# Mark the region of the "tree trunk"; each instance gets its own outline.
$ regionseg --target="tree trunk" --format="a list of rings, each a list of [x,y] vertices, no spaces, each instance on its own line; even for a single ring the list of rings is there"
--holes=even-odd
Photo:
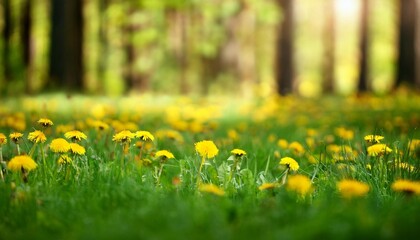
[[[334,0],[326,0],[326,6],[325,10],[326,14],[324,29],[324,61],[323,65],[324,85],[324,93],[331,93],[334,91],[335,73],[335,21]]]
[[[399,3],[399,34],[398,51],[399,53],[397,65],[396,80],[396,85],[397,87],[404,83],[414,85],[416,76],[415,59],[415,51],[416,53],[415,44],[416,20],[416,0],[400,0]]]
[[[11,53],[10,51],[11,51],[10,41],[12,33],[13,26],[12,25],[11,10],[10,0],[4,0],[3,3],[4,22],[3,33],[3,53],[4,79],[5,79],[7,83],[12,78],[11,61],[10,57]]]
[[[420,0],[416,0],[416,27],[415,25],[416,33],[416,41],[415,39],[416,45],[416,58],[415,62],[416,68],[415,66],[416,71],[416,75],[415,86],[417,90],[420,90]]]
[[[33,56],[32,51],[33,51],[32,46],[32,39],[31,35],[32,29],[32,13],[31,15],[32,7],[32,0],[26,0],[23,5],[22,25],[21,29],[22,33],[21,34],[21,38],[23,50],[23,62],[25,69],[26,93],[32,93],[34,89],[33,90],[32,77],[32,61]]]
[[[278,0],[281,8],[283,12],[283,19],[279,31],[279,35],[278,39],[276,57],[277,55],[277,65],[276,69],[277,73],[276,79],[277,83],[277,92],[281,95],[286,95],[292,93],[293,87],[294,72],[293,55],[293,0]]]
[[[140,31],[144,28],[146,28],[145,23],[139,23],[135,17],[135,11],[139,8],[133,3],[135,2],[131,2],[127,5],[129,10],[124,30],[125,38],[125,44],[124,49],[126,57],[126,66],[124,76],[126,83],[127,91],[133,90],[142,92],[147,90],[149,87],[149,77],[147,72],[141,72],[136,66],[136,62],[142,54],[139,49],[139,47],[135,45],[135,34]],[[147,51],[146,47],[142,48],[143,54]]]
[[[83,89],[83,0],[74,0],[70,1],[62,0],[52,0],[52,9],[51,20],[52,24],[50,50],[50,69],[49,73],[50,77],[50,82],[49,87],[55,89],[64,87],[65,90],[79,91]]]
[[[361,18],[360,25],[360,43],[359,41],[360,46],[359,67],[358,90],[359,93],[366,92],[368,89],[368,48],[369,40],[368,25],[369,4],[369,0],[362,0]]]

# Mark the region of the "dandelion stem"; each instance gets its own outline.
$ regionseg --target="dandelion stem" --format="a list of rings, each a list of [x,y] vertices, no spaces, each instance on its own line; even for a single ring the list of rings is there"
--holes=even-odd
[[[201,162],[197,176],[197,185],[198,185],[200,184],[202,180],[201,175],[202,168],[205,162],[206,159],[203,155]]]
[[[233,165],[232,167],[234,168],[232,168],[229,180],[229,184],[231,182],[234,177],[235,172],[237,168],[238,160],[236,156],[235,156]]]
[[[4,182],[3,169],[3,157],[2,152],[2,148],[0,145],[0,176],[3,182]]]
[[[285,171],[285,172],[282,178],[282,184],[283,186],[286,182],[288,174],[290,168],[287,168]]]
[[[160,183],[160,179],[163,169],[164,166],[162,162],[160,165],[160,167],[157,178],[157,185],[161,184]]]

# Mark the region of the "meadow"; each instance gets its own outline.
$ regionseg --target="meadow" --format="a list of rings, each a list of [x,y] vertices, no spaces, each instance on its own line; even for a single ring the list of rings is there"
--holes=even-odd
[[[420,95],[408,92],[388,96],[328,97],[317,99],[306,99],[295,97],[262,97],[249,100],[219,97],[197,98],[156,96],[126,97],[116,99],[93,97],[55,95],[3,100],[0,109],[0,155],[3,169],[0,184],[0,239],[114,239],[119,237],[155,239],[418,239],[420,218]]]

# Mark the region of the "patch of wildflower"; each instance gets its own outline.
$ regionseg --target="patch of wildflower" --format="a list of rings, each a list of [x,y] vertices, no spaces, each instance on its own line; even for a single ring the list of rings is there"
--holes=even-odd
[[[161,157],[165,159],[170,159],[174,158],[174,155],[170,152],[166,150],[160,150],[161,151],[157,151],[155,154],[156,157]]]
[[[7,143],[7,139],[5,135],[2,133],[0,133],[0,146],[6,144]]]
[[[84,147],[76,143],[69,143],[70,149],[70,151],[74,154],[81,155],[85,155],[86,150],[85,149]]]
[[[112,141],[118,142],[121,143],[127,143],[131,142],[131,139],[135,137],[134,133],[128,130],[124,130],[119,132],[113,136]]]
[[[225,191],[217,186],[213,184],[201,184],[199,187],[199,191],[202,192],[210,193],[214,195],[220,196],[224,196],[225,195]]]
[[[288,145],[288,149],[289,149],[296,155],[302,155],[305,151],[304,147],[298,142],[295,141],[293,142]]]
[[[45,135],[42,131],[36,130],[34,131],[29,133],[28,136],[28,140],[32,141],[34,143],[44,143],[47,139]]]
[[[16,145],[23,136],[23,134],[19,132],[14,132],[10,134],[9,137]]]
[[[201,157],[206,158],[212,158],[217,155],[219,150],[218,149],[214,143],[213,141],[205,140],[203,141],[202,141],[195,143],[195,148]]]
[[[384,137],[379,135],[366,135],[364,138],[365,141],[370,144],[375,144],[380,143],[380,141],[384,139]]]
[[[414,181],[402,179],[398,180],[397,180],[391,185],[391,189],[396,192],[401,192],[410,195],[420,195],[420,182],[418,181]]]
[[[247,154],[246,153],[244,150],[240,149],[234,149],[230,152],[236,157],[241,157]]]
[[[392,152],[392,148],[391,150],[386,144],[375,144],[373,145],[368,147],[367,150],[369,156],[373,156],[374,157],[379,156],[383,156],[381,155],[387,154]]]
[[[291,175],[288,179],[286,186],[286,189],[290,191],[296,192],[298,194],[303,196],[311,192],[312,188],[311,180],[306,176],[297,174],[299,175]]]
[[[337,188],[342,197],[349,199],[349,198],[360,197],[364,196],[369,192],[370,188],[367,184],[356,180],[352,180],[347,179],[343,180],[342,180],[337,183]]]
[[[276,188],[279,185],[276,183],[265,183],[261,184],[258,188],[260,191],[272,189]]]
[[[297,161],[290,157],[285,157],[281,158],[281,159],[279,163],[280,165],[285,166],[289,169],[293,171],[297,171],[299,169],[299,165]]]
[[[49,127],[53,126],[53,123],[50,119],[46,118],[42,118],[40,119],[36,122],[39,122],[37,123],[44,127],[47,128],[45,127]]]
[[[70,149],[70,144],[63,138],[58,138],[51,141],[50,146],[51,151],[55,152],[56,153],[65,153],[69,151]]]
[[[77,130],[74,130],[66,132],[64,136],[68,139],[72,140],[73,141],[81,141],[82,139],[86,140],[87,138],[87,136],[82,132]]]
[[[36,163],[30,156],[24,155],[19,155],[21,156],[16,156],[11,159],[7,165],[10,170],[15,171],[22,171],[22,169],[26,171],[30,171],[35,169],[37,168],[37,164]]]

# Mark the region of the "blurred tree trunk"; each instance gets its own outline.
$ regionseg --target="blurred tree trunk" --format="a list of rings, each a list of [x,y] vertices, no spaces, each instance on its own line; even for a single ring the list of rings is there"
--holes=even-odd
[[[369,6],[369,0],[362,0],[361,10],[360,33],[360,38],[359,42],[360,46],[359,67],[358,88],[358,93],[366,92],[368,89],[368,56],[369,34],[369,26],[368,22]]]
[[[145,27],[136,21],[135,15],[138,8],[133,2],[129,2],[128,7],[128,14],[124,28],[125,41],[124,46],[124,50],[126,58],[124,73],[124,77],[126,84],[126,88],[127,92],[134,90],[142,92],[147,90],[149,84],[148,80],[148,76],[140,71],[136,66],[137,61],[139,61],[139,56],[140,54],[135,42],[135,36],[136,32],[140,31]]]
[[[33,52],[32,45],[32,39],[31,35],[32,31],[32,0],[26,0],[23,4],[22,15],[22,19],[21,23],[22,25],[21,29],[22,33],[21,34],[21,38],[23,50],[23,61],[25,69],[26,93],[33,93],[32,74],[32,67],[33,57],[32,50]]]
[[[50,49],[50,69],[49,73],[50,77],[50,82],[49,87],[55,89],[64,87],[67,90],[72,90],[79,91],[83,89],[83,21],[83,0],[73,0],[69,1],[63,0],[52,0],[52,5],[51,24],[52,22]]]
[[[293,57],[293,4],[293,0],[278,0],[279,5],[281,8],[283,15],[282,22],[278,31],[278,38],[276,56],[277,56],[276,69],[277,92],[281,95],[286,95],[292,93],[293,89],[294,70]]]
[[[416,19],[416,0],[400,0],[399,3],[399,33],[398,52],[399,52],[397,65],[396,80],[396,87],[401,86],[401,84],[406,83],[410,85],[414,85],[416,76],[415,58],[416,58],[415,54],[416,50],[415,45]]]
[[[99,41],[99,56],[97,68],[97,75],[101,82],[103,83],[106,77],[107,64],[108,58],[109,47],[108,38],[108,33],[107,29],[109,24],[108,21],[107,12],[109,5],[109,0],[99,0],[98,6],[99,18],[99,25],[98,29]],[[104,92],[103,84],[99,83],[97,91]]]
[[[420,0],[416,0],[416,6],[417,4],[416,13],[416,56],[416,80],[415,85],[417,90],[420,90]]]
[[[335,17],[334,0],[326,0],[325,14],[326,14],[324,26],[324,60],[323,65],[324,85],[323,90],[324,88],[324,93],[331,93],[334,91],[335,73],[335,21],[336,21]]]
[[[11,54],[11,48],[10,39],[11,39],[13,24],[12,26],[11,8],[10,1],[12,0],[3,0],[3,12],[4,16],[3,37],[3,59],[4,75],[4,79],[8,82],[11,80],[12,76],[12,72],[11,67],[12,69],[10,56]]]

